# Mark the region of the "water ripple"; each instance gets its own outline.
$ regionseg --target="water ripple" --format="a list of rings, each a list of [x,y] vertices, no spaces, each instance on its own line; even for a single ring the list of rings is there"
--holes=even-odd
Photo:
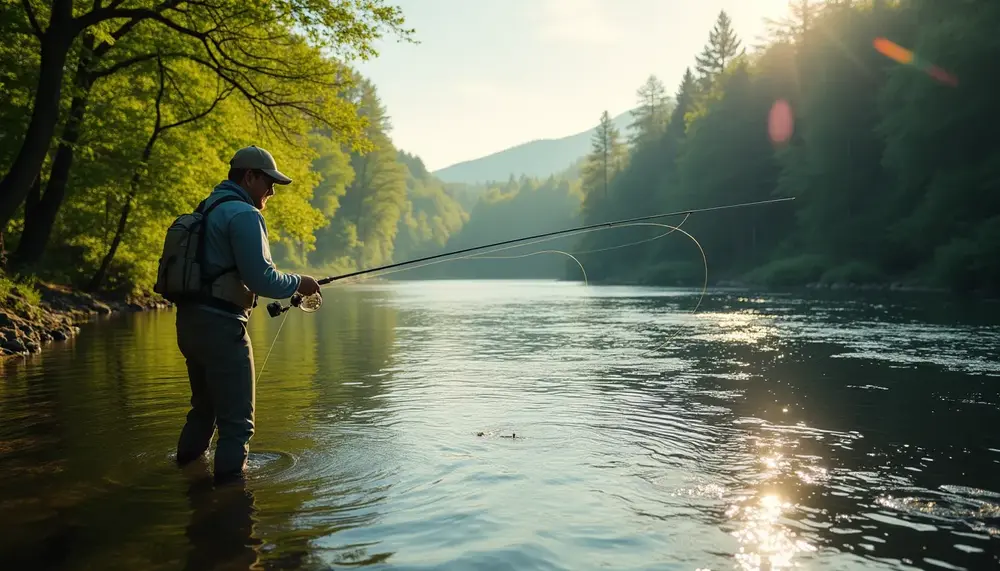
[[[998,400],[989,378],[1000,373],[1000,319],[986,320],[981,310],[949,321],[903,299],[844,300],[718,291],[693,315],[699,291],[534,282],[420,282],[332,288],[319,313],[290,313],[257,389],[257,415],[246,488],[202,489],[212,456],[201,467],[179,470],[172,465],[173,448],[187,408],[187,379],[175,344],[171,313],[143,314],[86,327],[79,338],[19,364],[7,364],[0,390],[0,554],[16,568],[209,568],[213,562],[276,569],[327,569],[331,567],[545,569],[732,569],[991,568],[1000,566],[1000,449],[989,427],[1000,424]],[[261,314],[249,326],[257,356],[268,349],[280,323]]]

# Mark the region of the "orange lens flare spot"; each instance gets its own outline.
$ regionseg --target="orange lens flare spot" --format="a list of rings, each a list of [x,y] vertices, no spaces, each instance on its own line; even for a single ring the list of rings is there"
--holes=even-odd
[[[876,38],[873,43],[875,49],[887,57],[903,64],[909,64],[913,63],[914,57],[912,52],[884,38]]]

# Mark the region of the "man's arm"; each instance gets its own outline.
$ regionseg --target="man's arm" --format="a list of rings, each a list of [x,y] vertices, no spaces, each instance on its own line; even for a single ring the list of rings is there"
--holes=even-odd
[[[291,296],[298,289],[301,279],[300,275],[280,272],[274,265],[271,257],[268,239],[263,217],[257,211],[247,211],[236,214],[230,221],[229,236],[237,268],[242,279],[249,289],[260,296],[275,299],[283,299]]]

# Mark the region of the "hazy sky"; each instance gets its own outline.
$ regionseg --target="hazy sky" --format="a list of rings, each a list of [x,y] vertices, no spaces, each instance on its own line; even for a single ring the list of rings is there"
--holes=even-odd
[[[786,14],[788,0],[389,0],[401,7],[420,44],[398,43],[394,40],[379,43],[379,58],[359,65],[360,71],[374,81],[391,117],[396,147],[421,156],[430,171],[535,139],[561,137],[593,127],[605,108],[614,116],[635,106],[635,91],[651,73],[658,75],[673,96],[686,66],[694,67],[694,56],[701,50],[720,10],[726,10],[745,45],[751,48],[764,28],[762,18]]]

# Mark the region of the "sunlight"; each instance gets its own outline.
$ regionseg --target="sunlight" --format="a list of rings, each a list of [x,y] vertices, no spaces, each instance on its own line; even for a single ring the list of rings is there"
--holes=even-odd
[[[734,343],[755,345],[763,342],[774,334],[775,329],[769,316],[762,315],[752,310],[734,312],[720,313],[703,313],[700,317],[707,320],[711,320],[716,328],[722,332],[713,333],[703,336],[709,339]]]
[[[734,534],[741,546],[735,558],[740,568],[747,571],[774,570],[792,567],[794,555],[804,552],[812,552],[817,549],[806,541],[795,538],[795,533],[780,525],[777,521],[792,505],[775,492],[763,496],[754,504],[740,508],[733,508],[726,514],[733,518],[738,517],[743,520],[742,525]]]

